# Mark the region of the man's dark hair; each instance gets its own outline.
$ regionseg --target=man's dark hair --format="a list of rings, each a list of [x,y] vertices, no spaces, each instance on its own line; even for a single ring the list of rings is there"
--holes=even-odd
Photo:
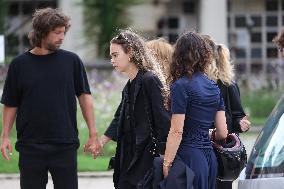
[[[280,48],[284,48],[284,29],[282,29],[280,33],[273,39],[273,42]]]
[[[57,8],[56,9],[50,8],[43,8],[45,9],[40,9],[36,10],[34,14],[33,13],[32,26],[33,30],[30,32],[28,36],[31,46],[36,47],[41,47],[41,43],[42,39],[46,37],[51,30],[52,32],[55,28],[60,27],[65,27],[65,34],[69,29],[71,25],[69,24],[70,18],[63,14],[61,10]]]

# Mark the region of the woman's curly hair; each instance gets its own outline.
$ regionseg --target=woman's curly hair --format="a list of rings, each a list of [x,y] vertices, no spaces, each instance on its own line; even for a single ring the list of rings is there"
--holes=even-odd
[[[177,40],[174,51],[172,61],[170,65],[170,72],[169,83],[171,84],[180,78],[184,76],[191,78],[194,72],[199,72],[206,73],[206,70],[209,64],[213,61],[214,57],[214,53],[213,53],[211,48],[201,35],[195,32],[186,32]]]
[[[129,29],[125,29],[127,30],[120,30],[119,34],[110,41],[111,44],[116,44],[121,45],[122,48],[125,53],[129,53],[130,58],[130,62],[136,65],[139,70],[146,71],[151,71],[158,77],[162,84],[162,95],[164,100],[164,104],[166,108],[168,103],[167,101],[169,97],[169,86],[167,85],[166,78],[159,64],[155,58],[153,56],[150,51],[146,46],[145,40],[140,36],[134,32]]]
[[[31,45],[33,47],[41,47],[41,45],[42,39],[46,37],[51,30],[52,32],[55,28],[60,27],[65,27],[65,34],[69,29],[71,25],[69,24],[70,18],[63,14],[61,10],[62,9],[55,8],[57,9],[49,8],[45,8],[43,9],[39,9],[33,14],[32,25],[33,30],[29,33],[28,37]]]

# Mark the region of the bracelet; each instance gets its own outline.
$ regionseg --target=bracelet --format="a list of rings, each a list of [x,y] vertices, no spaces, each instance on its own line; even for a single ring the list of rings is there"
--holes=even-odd
[[[163,163],[163,166],[166,167],[171,167],[172,165],[172,163],[168,164]]]
[[[168,160],[164,159],[163,164],[163,166],[167,167],[171,167],[172,166],[172,162],[170,161],[166,161]]]

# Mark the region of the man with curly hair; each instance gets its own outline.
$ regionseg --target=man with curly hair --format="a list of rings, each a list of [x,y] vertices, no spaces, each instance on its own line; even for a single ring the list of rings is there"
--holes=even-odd
[[[90,151],[90,147],[93,145],[97,147],[94,153],[100,151],[100,147],[95,126],[93,106],[93,102],[85,70],[81,59],[74,53],[60,49],[66,33],[70,27],[69,18],[58,9],[46,8],[37,10],[33,15],[32,26],[33,30],[29,34],[29,39],[32,46],[32,49],[14,58],[10,65],[3,92],[1,103],[4,104],[3,115],[3,126],[1,138],[1,153],[5,159],[11,160],[12,148],[9,138],[9,134],[16,118],[17,141],[16,144],[16,149],[19,153],[20,184],[22,189],[45,189],[48,181],[48,171],[51,175],[55,189],[78,189],[77,166],[77,151],[79,144],[76,114],[76,96],[78,100],[89,131],[89,138],[84,149],[86,152]]]

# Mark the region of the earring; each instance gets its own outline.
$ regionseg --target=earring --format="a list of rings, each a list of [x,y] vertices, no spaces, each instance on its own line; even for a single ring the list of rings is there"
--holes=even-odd
[[[131,58],[129,56],[128,61],[131,62]]]

